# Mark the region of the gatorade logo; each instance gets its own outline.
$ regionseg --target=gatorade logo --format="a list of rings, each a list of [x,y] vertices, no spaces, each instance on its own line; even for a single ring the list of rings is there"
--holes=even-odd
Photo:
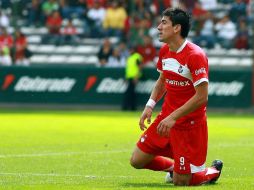
[[[6,76],[3,83],[1,88],[2,90],[6,90],[13,82],[15,78],[16,77],[12,74],[10,74]]]
[[[88,77],[86,85],[84,87],[84,91],[87,92],[88,91],[93,87],[97,80],[97,76],[92,76]]]
[[[58,79],[60,78],[42,78],[38,76],[37,76],[34,78],[32,78],[28,76],[22,76],[17,82],[15,86],[14,87],[14,91],[19,92],[62,92],[66,93],[71,91],[73,87],[76,83],[76,81],[75,79],[66,77],[64,78]]]

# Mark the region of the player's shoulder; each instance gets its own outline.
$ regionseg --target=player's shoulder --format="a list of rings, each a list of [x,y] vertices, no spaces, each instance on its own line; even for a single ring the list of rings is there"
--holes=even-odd
[[[202,48],[195,44],[191,42],[188,42],[187,45],[188,48],[187,48],[189,56],[199,56],[206,57],[206,54]]]

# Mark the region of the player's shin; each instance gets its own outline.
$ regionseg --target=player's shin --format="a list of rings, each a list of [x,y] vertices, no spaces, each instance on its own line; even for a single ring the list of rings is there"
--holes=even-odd
[[[192,186],[200,185],[208,183],[212,180],[216,178],[218,178],[220,172],[217,170],[211,167],[207,168],[206,167],[205,171],[199,172],[192,174],[192,178],[189,185]]]
[[[165,157],[159,156],[155,156],[153,160],[151,162],[144,166],[145,169],[148,169],[156,171],[164,171],[166,172],[173,171],[174,162],[170,159]]]

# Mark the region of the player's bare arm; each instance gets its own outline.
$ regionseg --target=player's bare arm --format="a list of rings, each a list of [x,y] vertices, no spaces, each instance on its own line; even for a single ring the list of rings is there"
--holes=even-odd
[[[195,87],[196,92],[194,96],[188,100],[185,104],[180,107],[173,112],[163,120],[160,123],[157,128],[157,132],[162,136],[168,136],[170,128],[176,123],[176,120],[194,111],[206,103],[208,99],[208,83],[206,82],[202,82],[202,83]]]
[[[165,85],[165,78],[163,74],[161,73],[153,89],[151,94],[150,99],[155,100],[153,101],[158,102],[165,93],[166,92]],[[152,123],[151,122],[151,119],[153,108],[149,106],[145,106],[144,110],[140,118],[139,124],[140,128],[142,131],[146,129],[147,128],[144,122],[145,122],[146,119],[148,124]]]

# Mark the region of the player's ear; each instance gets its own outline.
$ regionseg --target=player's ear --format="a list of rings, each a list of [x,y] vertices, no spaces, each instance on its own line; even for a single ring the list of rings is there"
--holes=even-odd
[[[181,25],[180,24],[176,24],[173,28],[174,28],[174,32],[177,33],[181,31]]]

